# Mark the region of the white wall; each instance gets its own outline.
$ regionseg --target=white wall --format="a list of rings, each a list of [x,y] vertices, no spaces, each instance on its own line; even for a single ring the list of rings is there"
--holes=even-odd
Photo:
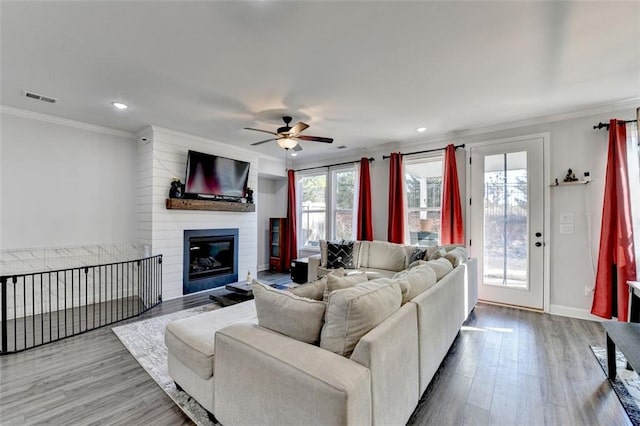
[[[139,166],[149,183],[140,185],[138,206],[139,218],[138,230],[142,236],[150,235],[152,254],[163,254],[163,300],[182,296],[183,274],[183,230],[230,228],[239,228],[239,268],[238,273],[241,278],[249,269],[255,277],[257,270],[257,212],[198,211],[194,210],[167,210],[165,204],[172,177],[179,177],[183,182],[186,168],[187,153],[189,149],[251,162],[248,187],[257,188],[257,154],[246,150],[238,149],[213,141],[170,130],[152,126],[152,135],[147,142],[139,141]]]
[[[593,130],[593,125],[614,118],[630,120],[635,118],[635,107],[627,106],[618,107],[613,106],[598,112],[560,117],[550,117],[544,120],[531,120],[531,124],[524,123],[486,129],[475,130],[464,135],[436,141],[426,141],[422,144],[404,145],[400,148],[394,144],[368,151],[362,151],[341,157],[339,161],[356,160],[363,156],[373,156],[376,160],[371,165],[373,223],[375,239],[385,240],[387,235],[388,187],[388,160],[382,160],[382,156],[394,151],[409,152],[445,146],[449,144],[474,143],[542,133],[550,133],[550,160],[546,172],[551,182],[556,176],[561,181],[570,167],[579,177],[585,171],[590,171],[593,181],[589,185],[550,188],[550,234],[545,239],[550,255],[549,275],[550,289],[550,312],[570,316],[596,319],[589,315],[593,294],[585,295],[585,287],[593,287],[595,280],[595,268],[598,248],[608,141],[607,130]],[[461,193],[465,200],[462,205],[465,209],[469,201],[466,195],[466,168],[468,161],[465,151],[458,150],[457,159]],[[574,234],[559,234],[559,218],[561,213],[572,213],[574,217]],[[297,161],[293,168],[300,168],[333,163],[330,158],[321,161],[309,162]],[[304,251],[301,255],[312,254]]]
[[[267,270],[269,267],[269,218],[276,217],[286,217],[287,201],[287,179],[267,177],[260,175],[258,178],[258,255],[258,271]]]
[[[136,242],[136,145],[134,136],[113,130],[15,109],[2,107],[1,113],[0,150],[2,154],[0,161],[0,249],[47,247],[92,244],[116,244]]]

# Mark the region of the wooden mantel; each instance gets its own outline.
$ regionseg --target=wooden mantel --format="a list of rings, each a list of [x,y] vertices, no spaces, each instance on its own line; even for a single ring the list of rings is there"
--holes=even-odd
[[[193,210],[224,211],[245,212],[255,212],[255,204],[244,203],[214,200],[189,199],[166,198],[166,209]]]

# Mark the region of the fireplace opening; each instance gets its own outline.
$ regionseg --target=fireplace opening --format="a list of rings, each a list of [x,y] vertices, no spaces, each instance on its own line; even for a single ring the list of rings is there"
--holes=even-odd
[[[185,230],[184,245],[183,294],[187,294],[217,287],[230,283],[237,282],[238,275],[237,270],[238,256],[237,243],[238,229],[210,229],[208,230]]]

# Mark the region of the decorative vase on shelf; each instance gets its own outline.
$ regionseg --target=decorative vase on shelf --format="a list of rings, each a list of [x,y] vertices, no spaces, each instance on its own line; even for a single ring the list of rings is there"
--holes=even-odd
[[[251,284],[252,280],[252,276],[250,271],[248,271],[246,277],[246,282],[249,284]]]

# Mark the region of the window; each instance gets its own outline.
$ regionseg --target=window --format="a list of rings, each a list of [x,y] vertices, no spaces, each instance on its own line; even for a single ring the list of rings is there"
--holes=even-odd
[[[441,197],[443,163],[442,157],[432,158],[409,161],[405,163],[405,181],[409,236],[410,244],[417,244],[425,246],[433,246],[439,243],[440,227]]]
[[[299,208],[298,228],[299,242],[303,248],[318,247],[320,239],[354,239],[353,231],[354,209],[354,187],[356,175],[353,165],[351,167],[306,174],[301,174],[298,180]]]
[[[345,170],[333,171],[332,174],[335,189],[335,196],[333,206],[333,237],[336,239],[350,239],[354,238],[353,234],[354,206],[354,185],[355,173],[353,169]]]
[[[319,240],[326,238],[325,234],[326,226],[326,174],[322,174],[301,176],[299,182],[300,193],[299,226],[302,245],[306,247],[314,247],[319,246]]]

